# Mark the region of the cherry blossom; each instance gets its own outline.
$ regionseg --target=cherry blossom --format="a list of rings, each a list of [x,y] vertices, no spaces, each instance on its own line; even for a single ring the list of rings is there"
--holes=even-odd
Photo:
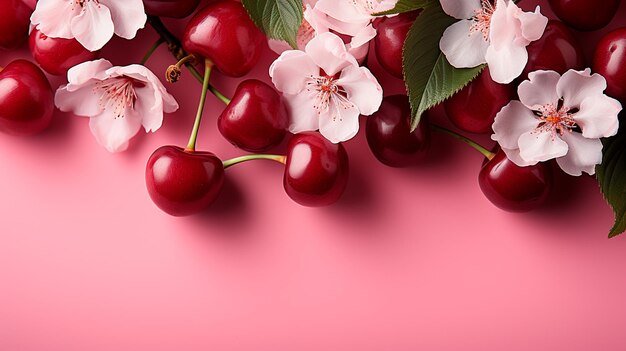
[[[355,58],[348,52],[345,44],[337,35],[328,32],[317,35],[306,46],[304,51],[296,50],[285,51],[270,67],[270,75],[277,89],[282,92],[290,110],[292,119],[289,129],[292,133],[319,130],[321,134],[333,143],[345,141],[356,135],[359,129],[359,116],[372,114],[378,110],[382,101],[382,88],[376,79],[367,68],[359,66]]]
[[[541,14],[539,5],[534,12],[523,12],[512,0],[496,0],[494,4],[493,0],[440,0],[444,12],[453,17],[460,20],[446,29],[440,41],[440,48],[452,66],[459,68],[468,68],[487,63],[493,80],[503,84],[509,83],[520,75],[528,60],[528,54],[526,48],[531,42],[540,39],[545,29],[548,19]]]
[[[600,138],[613,136],[617,133],[619,125],[618,114],[622,108],[620,102],[607,96],[603,92],[607,87],[605,78],[598,74],[591,75],[588,69],[583,71],[570,70],[561,76],[553,71],[537,71],[529,73],[529,80],[522,82],[518,88],[519,101],[512,101],[497,114],[493,126],[494,133],[491,138],[498,142],[509,159],[520,166],[528,166],[555,158],[559,166],[568,174],[577,176],[583,173],[594,174],[596,165],[602,162],[602,145]]]
[[[161,127],[163,120],[163,112],[171,113],[179,109],[175,98],[168,93],[163,85],[153,73],[144,66],[134,64],[122,67],[114,66],[108,61],[103,59],[83,63],[73,67],[68,72],[68,84],[61,87],[56,91],[55,104],[61,111],[74,113],[79,116],[90,117],[89,126],[97,141],[110,152],[118,152],[127,149],[129,141],[143,126],[146,132],[154,132]]]
[[[89,51],[96,51],[102,48],[115,34],[126,39],[134,38],[138,30],[144,27],[147,19],[142,0],[39,0],[31,17],[31,22],[44,34],[50,37],[57,38],[75,39]]]

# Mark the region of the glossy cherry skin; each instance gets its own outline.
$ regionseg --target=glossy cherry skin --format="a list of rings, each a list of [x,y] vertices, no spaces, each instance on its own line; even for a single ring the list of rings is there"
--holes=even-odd
[[[406,95],[395,95],[384,98],[379,110],[367,118],[366,127],[366,136],[371,151],[380,162],[391,167],[407,167],[417,164],[427,156],[430,146],[430,132],[428,119],[426,115],[423,116],[416,130],[412,132],[410,123],[411,115],[411,109]]]
[[[494,82],[491,78],[488,67],[481,72],[477,78],[460,91],[444,102],[444,107],[447,115],[452,123],[459,129],[469,133],[475,133],[479,134],[490,133],[492,124],[497,113],[515,97],[515,88],[510,84],[505,85]]]
[[[481,190],[488,200],[501,209],[510,212],[526,212],[537,208],[543,204],[547,199],[552,188],[553,180],[552,168],[547,163],[539,163],[532,166],[522,167],[518,166],[508,159],[503,151],[497,151],[494,158],[484,162],[478,178]]]
[[[562,74],[570,69],[581,70],[587,67],[586,66],[582,48],[568,27],[558,20],[550,20],[547,25],[543,35],[539,40],[533,42],[527,47],[528,55],[528,62],[520,78],[522,80],[527,79],[529,73],[536,70],[552,70]]]
[[[189,16],[198,6],[201,0],[143,0],[144,6],[146,13],[153,16],[175,18],[183,18]]]
[[[246,151],[255,152],[265,151],[278,144],[284,139],[289,122],[288,113],[280,95],[271,87],[265,83],[258,80],[251,79],[240,83],[230,103],[218,118],[218,128],[223,136],[234,145]]]
[[[188,152],[177,146],[162,146],[153,153],[147,162],[145,177],[147,189],[152,201],[163,211],[173,216],[185,216],[197,213],[209,206],[218,197],[224,182],[224,168],[221,160],[210,152]]]
[[[187,25],[182,40],[184,49],[191,54],[195,54],[211,60],[217,69],[227,76],[240,77],[250,72],[259,59],[266,41],[264,34],[257,28],[248,15],[241,3],[229,0],[222,0],[208,5],[197,12],[191,19]]]
[[[564,22],[569,26],[575,29],[583,31],[591,31],[600,29],[608,25],[614,16],[620,4],[620,0],[549,0],[549,3],[554,13]]]
[[[296,202],[304,206],[315,207],[329,205],[336,202],[341,196],[346,188],[349,172],[348,154],[342,144],[333,144],[317,132],[308,132],[295,135],[289,142],[287,160],[283,182],[284,188],[289,197]]]
[[[33,11],[23,0],[3,0],[0,4],[0,48],[9,49],[15,48],[22,44],[27,39],[30,21],[30,17]]]
[[[394,76],[401,79],[403,78],[403,67],[402,60],[403,46],[410,28],[418,15],[420,14],[421,10],[404,13],[391,17],[384,17],[378,22],[376,27],[377,33],[375,40],[375,51],[378,62],[385,70]]]
[[[23,60],[15,60],[5,67],[0,73],[0,130],[13,135],[32,135],[40,132],[49,126],[54,110],[53,91],[47,78],[41,70],[33,63]]]
[[[606,94],[626,103],[626,28],[621,28],[608,33],[604,36],[597,45],[594,52],[592,68],[595,73],[598,73],[605,77],[607,84]]]
[[[97,52],[92,52],[83,47],[79,42],[74,39],[54,38],[49,37],[42,33],[37,29],[33,29],[30,35],[29,41],[29,45],[32,56],[43,69],[50,74],[55,75],[65,75],[70,68],[78,64],[96,59],[100,54]]]

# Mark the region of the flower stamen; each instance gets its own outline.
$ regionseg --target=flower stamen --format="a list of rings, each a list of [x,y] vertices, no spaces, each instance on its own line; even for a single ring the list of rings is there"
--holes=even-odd
[[[335,78],[328,76],[314,76],[312,75],[307,78],[307,85],[306,90],[315,94],[314,103],[313,108],[317,111],[318,115],[324,113],[331,112],[331,115],[334,122],[338,117],[341,121],[341,109],[346,110],[354,107],[354,104],[348,100],[346,90],[342,87],[338,85]]]
[[[536,117],[540,122],[533,132],[533,133],[550,132],[554,141],[557,136],[562,136],[566,133],[572,132],[579,127],[573,117],[574,113],[569,108],[564,106],[558,107],[553,104],[547,104],[538,108],[538,110],[534,111]]]
[[[104,110],[112,108],[115,118],[124,118],[128,108],[133,110],[137,97],[133,80],[127,77],[116,77],[97,82],[93,90],[95,94],[100,94],[99,101],[100,108]]]
[[[485,41],[489,41],[489,33],[490,29],[491,19],[496,8],[496,5],[489,0],[481,0],[481,8],[474,10],[474,16],[470,19],[474,22],[470,27],[470,34],[477,32],[481,32],[483,37]]]

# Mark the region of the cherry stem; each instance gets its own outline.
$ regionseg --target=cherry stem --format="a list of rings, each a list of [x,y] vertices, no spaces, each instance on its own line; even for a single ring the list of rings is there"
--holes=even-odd
[[[433,130],[441,133],[446,134],[463,142],[470,146],[485,156],[489,161],[495,157],[495,154],[476,142],[466,137],[448,129],[431,123],[430,126]]]
[[[255,160],[270,160],[278,162],[282,164],[286,164],[287,156],[283,155],[261,154],[254,154],[248,155],[238,157],[223,161],[224,169],[226,169],[237,164],[244,162]]]
[[[166,43],[164,39],[160,37],[149,49],[144,56],[140,62],[141,65],[145,65],[149,59],[160,46],[161,44]]]
[[[183,49],[180,40],[169,31],[162,22],[158,16],[148,16],[148,22],[164,41],[168,45],[168,49],[173,56],[178,60],[179,60],[188,55]],[[193,65],[194,64],[188,62],[184,65],[196,79],[202,83],[203,83],[203,77]],[[213,86],[209,85],[209,90],[221,101],[226,104],[230,103],[230,100]]]
[[[206,59],[205,62],[205,72],[203,82],[202,91],[198,108],[192,132],[187,146],[185,151],[190,152],[195,151],[197,137],[200,126],[207,95],[210,77],[213,66],[213,64],[210,60]]]

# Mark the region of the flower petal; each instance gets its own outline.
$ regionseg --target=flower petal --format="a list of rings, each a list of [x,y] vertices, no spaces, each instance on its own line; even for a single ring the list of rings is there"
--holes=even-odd
[[[99,103],[99,96],[94,93],[94,89],[96,85],[97,79],[76,87],[71,91],[67,89],[68,85],[60,87],[56,92],[55,97],[55,104],[62,112],[70,112],[78,116],[91,117],[98,115],[102,112],[102,108]]]
[[[108,60],[104,59],[99,59],[97,60],[84,62],[73,67],[68,70],[68,81],[70,86],[80,86],[86,83],[92,79],[103,80],[108,77],[105,71],[113,66]]]
[[[112,38],[114,31],[114,26],[109,9],[105,6],[101,6],[92,1],[89,1],[84,3],[82,12],[71,20],[71,30],[77,41],[87,49],[91,51],[95,51],[99,50]]]
[[[137,134],[141,126],[141,117],[128,108],[125,117],[116,117],[113,112],[109,110],[104,110],[101,114],[90,119],[89,126],[98,143],[106,148],[110,152],[118,152],[126,150],[130,139]]]
[[[586,138],[597,138],[614,136],[617,132],[619,127],[618,115],[622,109],[621,103],[616,100],[605,95],[592,96],[583,100],[580,106],[580,111],[573,115],[574,120],[578,123],[582,130],[582,135]]]
[[[143,2],[140,0],[100,0],[100,3],[108,7],[110,11],[112,20],[114,24],[114,31],[116,35],[126,39],[133,39],[139,29],[144,28],[147,18],[144,8]]]
[[[480,0],[440,0],[441,5],[445,13],[457,19],[469,19],[473,17],[475,10],[481,9],[481,4]]]
[[[494,45],[490,45],[486,53],[485,58],[490,70],[491,77],[496,83],[507,84],[511,82],[521,74],[528,61],[528,54],[525,46],[510,42],[509,45],[503,45],[498,48]]]
[[[579,108],[583,100],[590,97],[604,95],[603,92],[606,89],[607,85],[605,78],[598,74],[590,75],[590,69],[586,69],[582,71],[578,71],[571,69],[564,73],[557,85],[557,92],[564,100],[564,106],[571,108]]]
[[[585,172],[592,176],[595,172],[595,166],[602,162],[602,151],[603,145],[599,139],[589,139],[584,137],[579,133],[565,133],[562,137],[569,146],[569,151],[565,156],[561,157],[556,160],[561,169],[572,176],[578,176]]]
[[[508,4],[503,0],[497,0],[496,8],[492,15],[490,23],[489,32],[490,45],[495,46],[498,50],[503,46],[509,46],[516,38],[518,32],[521,32],[519,20],[515,17],[518,9],[510,0]]]
[[[548,104],[557,105],[559,98],[556,87],[558,82],[561,77],[557,72],[551,71],[535,71],[528,74],[529,80],[523,81],[518,88],[518,93],[520,101],[527,107],[532,110],[536,110],[541,106]]]
[[[319,129],[319,116],[317,112],[318,111],[313,108],[315,95],[304,90],[302,93],[293,95],[288,94],[284,94],[284,100],[289,111],[290,119],[290,124],[288,130],[292,133],[298,133],[308,131],[314,131]]]
[[[490,139],[498,142],[502,148],[515,149],[519,148],[519,139],[521,135],[535,129],[539,123],[532,112],[519,101],[512,101],[500,110],[496,115],[492,128],[494,132]]]
[[[448,27],[444,32],[439,44],[441,50],[444,54],[451,65],[457,68],[466,68],[475,67],[486,62],[485,55],[489,44],[484,38],[480,31],[470,32],[470,28],[473,22],[469,20],[461,20]]]
[[[330,76],[334,75],[350,65],[357,66],[358,64],[355,58],[348,52],[344,43],[341,38],[334,34],[329,32],[320,34],[311,40],[307,45],[305,49],[306,52],[316,65],[324,70],[324,72]]]
[[[530,131],[521,135],[518,142],[520,153],[520,157],[528,162],[533,162],[533,163],[545,161],[566,155],[568,151],[568,145],[565,141],[548,131]]]
[[[357,134],[359,129],[359,118],[360,114],[358,108],[353,104],[347,107],[343,107],[332,104],[327,111],[321,113],[319,119],[319,125],[320,133],[327,139],[333,143],[337,143],[349,140]]]
[[[53,38],[64,38],[69,39],[74,37],[70,25],[72,18],[76,16],[80,13],[81,9],[74,1],[52,0],[39,0],[34,11],[31,16],[31,23],[35,26],[44,34]]]
[[[526,40],[530,42],[538,40],[542,37],[548,22],[548,18],[540,13],[540,7],[536,6],[535,12],[527,12],[521,11],[517,12],[516,16],[519,20],[521,24],[521,34]],[[518,6],[511,2],[511,6]]]
[[[520,157],[520,151],[518,148],[510,149],[505,148],[501,148],[504,153],[506,154],[507,158],[518,166],[523,167],[529,166],[537,164],[537,162],[530,162],[525,160]]]
[[[355,4],[351,1],[324,0],[320,0],[316,3],[315,8],[331,17],[343,22],[368,22],[372,16],[363,11]]]
[[[358,107],[360,114],[366,115],[370,115],[378,111],[383,99],[383,92],[382,88],[376,79],[367,68],[351,66],[343,70],[340,77],[337,81],[337,85],[344,88],[347,94],[347,99]]]
[[[319,76],[319,68],[305,52],[297,50],[289,50],[282,53],[272,64],[269,70],[269,74],[274,84],[279,91],[288,94],[296,94],[305,89],[307,77],[315,76]]]
[[[73,18],[71,23],[72,33],[78,42],[89,51],[96,51],[101,49],[113,36],[113,21],[111,18],[111,13],[107,7],[98,5],[91,1],[87,1],[83,6],[83,11],[77,16]]]

